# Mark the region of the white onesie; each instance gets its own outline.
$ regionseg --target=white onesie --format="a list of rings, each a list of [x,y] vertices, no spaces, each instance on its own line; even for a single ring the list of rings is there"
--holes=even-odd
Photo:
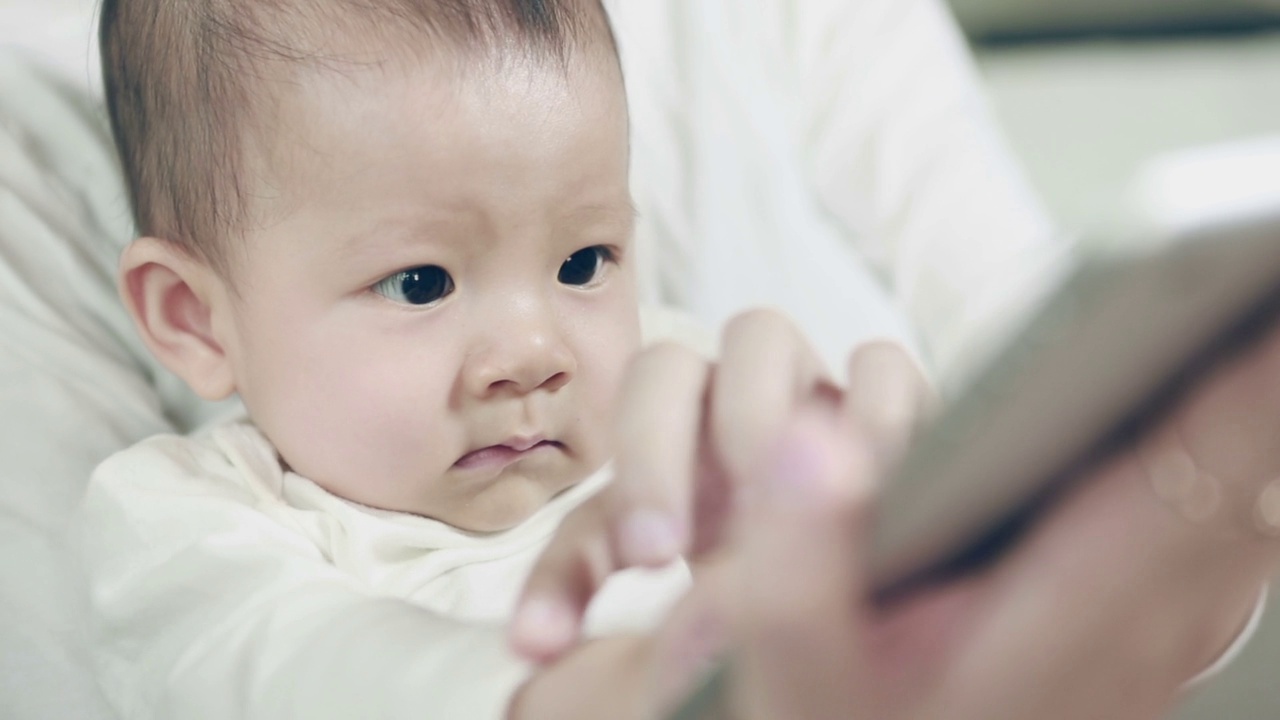
[[[565,492],[521,525],[499,534],[468,533],[431,519],[363,507],[335,496],[297,474],[282,469],[273,448],[255,427],[230,421],[192,437],[158,436],[114,455],[95,471],[81,513],[84,554],[95,610],[94,643],[102,687],[124,719],[285,720],[289,718],[418,718],[499,720],[529,668],[508,650],[503,630],[529,568],[564,515],[605,484],[607,469]],[[688,585],[687,570],[680,564],[661,572],[627,572],[612,580],[590,610],[590,633],[641,629],[655,622]]]

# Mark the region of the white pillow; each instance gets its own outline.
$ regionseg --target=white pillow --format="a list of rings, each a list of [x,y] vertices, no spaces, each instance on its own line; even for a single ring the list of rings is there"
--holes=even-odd
[[[122,186],[100,106],[84,92],[10,49],[0,49],[0,461],[0,569],[5,579],[0,584],[0,717],[17,720],[56,719],[98,720],[111,717],[89,672],[83,593],[77,571],[62,546],[65,524],[94,466],[109,453],[156,432],[196,424],[221,408],[201,403],[147,358],[113,289],[117,255],[132,234]],[[171,400],[162,403],[157,388]]]
[[[6,47],[20,50],[44,64],[57,70],[74,85],[90,89],[95,95],[99,95],[101,84],[97,47],[96,18],[98,0],[0,0],[0,48]]]

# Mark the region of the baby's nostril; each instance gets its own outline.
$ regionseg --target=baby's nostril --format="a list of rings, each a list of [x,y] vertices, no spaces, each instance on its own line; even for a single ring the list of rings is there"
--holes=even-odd
[[[568,374],[564,372],[559,372],[545,379],[540,387],[545,390],[553,392],[558,390],[563,387],[568,383],[570,378]]]

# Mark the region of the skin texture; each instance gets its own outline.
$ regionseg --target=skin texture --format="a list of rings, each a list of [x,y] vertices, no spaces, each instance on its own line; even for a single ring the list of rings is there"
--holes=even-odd
[[[385,65],[338,74],[316,71],[299,82],[278,83],[270,156],[258,157],[251,187],[256,223],[234,240],[234,275],[226,279],[159,238],[140,239],[126,253],[122,270],[125,296],[156,356],[208,398],[240,393],[254,421],[279,450],[283,464],[335,494],[371,507],[431,517],[470,531],[496,531],[514,526],[601,466],[611,454],[607,429],[621,373],[639,343],[638,315],[630,250],[633,220],[627,176],[627,119],[620,79],[608,62],[578,63],[570,71],[507,58],[502,68],[477,66],[461,76],[451,67]],[[454,291],[428,306],[411,305],[374,290],[389,276],[419,266],[439,266],[451,275]],[[567,258],[598,245],[612,255],[586,284],[565,284],[558,275]],[[541,439],[550,441],[509,463],[457,463],[475,450]]]

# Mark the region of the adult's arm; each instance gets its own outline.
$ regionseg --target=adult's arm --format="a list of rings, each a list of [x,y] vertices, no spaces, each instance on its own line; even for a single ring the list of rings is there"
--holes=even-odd
[[[840,222],[850,243],[871,262],[920,335],[925,358],[945,387],[959,379],[980,350],[1022,314],[1055,279],[1070,251],[1070,242],[1057,232],[1006,143],[990,107],[970,53],[947,7],[938,0],[875,0],[868,2],[819,1],[793,5],[790,39],[796,95],[803,112],[798,120],[808,178],[821,205]]]
[[[627,79],[633,130],[633,174],[642,248],[651,251],[646,285],[651,296],[690,311],[711,328],[749,307],[773,305],[793,316],[830,367],[837,367],[854,345],[869,338],[892,337],[915,347],[944,387],[956,382],[992,333],[1008,326],[1055,274],[1070,246],[1058,236],[1006,147],[987,104],[971,59],[947,10],[939,0],[753,0],[745,6],[734,0],[613,0],[607,3],[613,14]]]

